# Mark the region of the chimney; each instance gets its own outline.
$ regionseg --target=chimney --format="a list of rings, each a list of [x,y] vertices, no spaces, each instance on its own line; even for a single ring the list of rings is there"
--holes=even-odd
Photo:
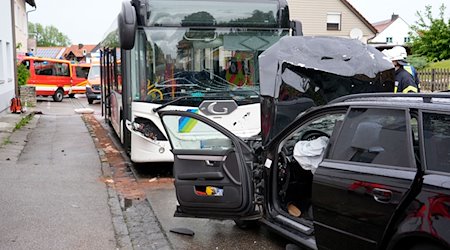
[[[84,45],[80,43],[78,45],[78,49],[84,48],[83,47]]]
[[[394,14],[393,12],[391,19],[391,21],[395,21],[399,16],[398,14]]]

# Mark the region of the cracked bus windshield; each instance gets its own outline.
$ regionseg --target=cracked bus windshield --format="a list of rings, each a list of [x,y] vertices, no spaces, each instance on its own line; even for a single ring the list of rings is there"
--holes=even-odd
[[[259,102],[259,89],[258,56],[262,51],[277,41],[282,36],[288,31],[261,31],[257,30],[247,31],[220,28],[211,30],[205,29],[165,28],[163,29],[147,29],[141,33],[140,39],[146,39],[141,43],[146,45],[140,48],[139,54],[144,55],[146,62],[141,64],[146,66],[146,76],[142,75],[135,93],[134,100],[158,103],[164,103],[183,96],[193,97],[181,100],[179,104],[192,105],[198,105],[204,97],[219,99],[233,99],[239,105]]]

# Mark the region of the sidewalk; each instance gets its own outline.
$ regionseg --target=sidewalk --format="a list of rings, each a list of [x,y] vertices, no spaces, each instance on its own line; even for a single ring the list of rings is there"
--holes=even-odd
[[[15,137],[11,138],[17,124],[24,118],[32,114],[33,110],[31,110],[28,112],[19,114],[15,114],[8,112],[10,111],[5,111],[0,113],[0,148],[3,148],[0,151],[0,166],[3,161],[13,160],[15,160],[18,156],[25,145],[25,142],[22,140],[21,142],[22,137],[26,139],[28,131],[24,129],[22,132],[18,133]],[[6,149],[6,144],[13,144],[13,147],[9,146]]]
[[[111,216],[111,211],[115,208],[120,210],[117,197],[112,194],[103,181],[102,167],[97,150],[87,128],[79,115],[35,115],[28,124],[14,131],[15,126],[26,116],[32,114],[33,109],[23,114],[13,114],[6,112],[0,113],[0,191],[0,245],[2,249],[131,249],[129,240],[125,242],[118,242],[117,235],[117,224]]]

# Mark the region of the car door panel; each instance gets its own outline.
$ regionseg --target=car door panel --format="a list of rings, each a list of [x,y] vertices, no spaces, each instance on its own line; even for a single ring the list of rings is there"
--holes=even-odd
[[[385,233],[396,214],[397,209],[409,196],[411,188],[417,177],[417,169],[414,163],[414,159],[409,122],[409,117],[406,110],[393,110],[356,108],[348,113],[336,142],[324,161],[322,161],[313,178],[313,210],[317,242],[319,247],[338,249],[375,249],[383,243]],[[400,148],[391,148],[401,144]],[[340,247],[336,248],[336,241]]]
[[[375,167],[363,167],[355,165],[324,161],[317,170],[314,177],[313,192],[314,214],[316,234],[320,238],[327,238],[326,243],[332,243],[331,238],[339,239],[345,249],[375,249],[378,242],[382,240],[383,234],[393,214],[406,195],[416,175],[415,171],[409,170],[387,169],[381,170]],[[380,201],[378,196],[384,197],[383,191],[387,193],[387,201]]]
[[[244,142],[219,125],[198,114],[180,111],[160,111],[163,123],[172,146],[172,151],[174,155],[174,184],[179,205],[176,216],[219,218],[237,218],[248,215],[253,212],[253,190],[251,182],[251,167],[252,156],[249,149]],[[181,122],[192,124],[192,129],[188,131],[179,129]]]

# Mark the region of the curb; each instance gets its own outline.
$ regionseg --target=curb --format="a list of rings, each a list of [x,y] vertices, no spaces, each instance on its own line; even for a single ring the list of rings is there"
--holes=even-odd
[[[129,234],[128,228],[126,224],[124,215],[122,209],[119,196],[113,186],[115,185],[109,180],[112,180],[111,168],[109,164],[104,151],[100,148],[98,139],[91,125],[86,120],[84,116],[81,117],[91,136],[97,150],[101,164],[101,169],[103,178],[106,178],[104,182],[107,188],[108,200],[108,206],[109,206],[112,218],[112,224],[114,229],[116,241],[116,245],[118,249],[133,249],[132,243]]]

